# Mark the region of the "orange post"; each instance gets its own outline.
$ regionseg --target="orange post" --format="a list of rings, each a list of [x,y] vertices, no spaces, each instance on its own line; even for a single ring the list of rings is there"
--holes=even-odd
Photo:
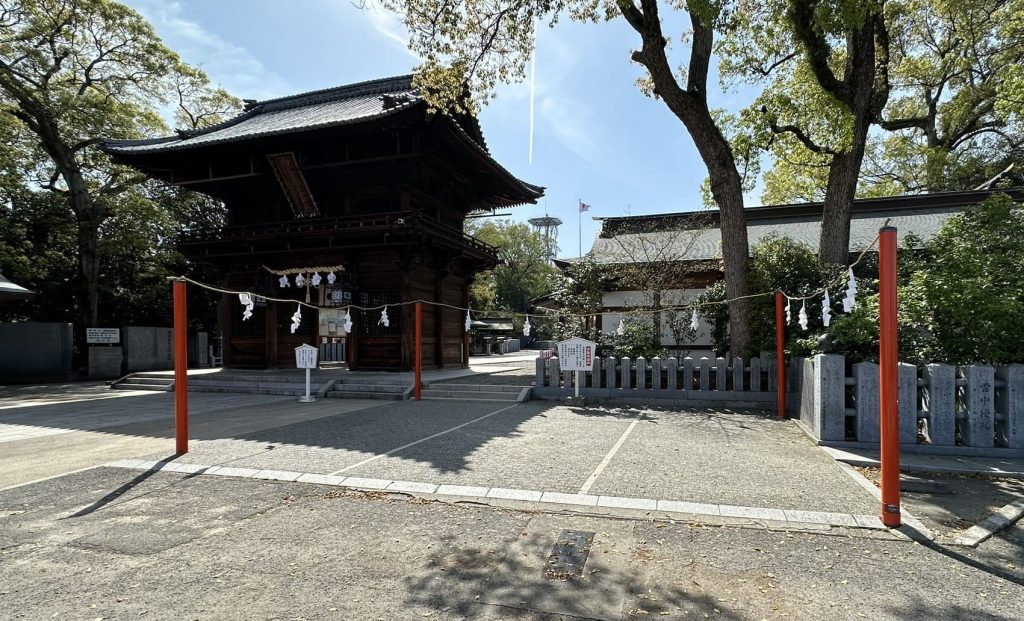
[[[895,528],[901,525],[900,502],[898,383],[897,278],[897,233],[895,227],[885,227],[880,230],[879,241],[879,317],[880,339],[879,364],[880,370],[880,441],[881,463],[881,519],[885,526]]]
[[[188,407],[187,384],[187,325],[186,302],[186,282],[177,279],[173,284],[174,356],[176,453],[180,455],[188,452]]]
[[[785,366],[784,343],[785,338],[784,315],[784,294],[781,292],[776,292],[775,296],[776,308],[776,335],[777,399],[778,417],[783,419],[786,415],[786,381]]]
[[[414,362],[415,376],[414,393],[416,401],[421,400],[422,348],[422,302],[416,302],[415,307],[415,332],[414,336],[415,344],[415,358]]]

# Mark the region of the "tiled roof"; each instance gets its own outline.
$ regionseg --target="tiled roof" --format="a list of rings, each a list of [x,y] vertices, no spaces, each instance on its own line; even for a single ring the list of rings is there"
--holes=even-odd
[[[164,152],[319,128],[350,124],[392,115],[409,108],[422,101],[412,86],[412,75],[370,81],[253,103],[242,114],[215,126],[191,132],[179,132],[178,136],[145,140],[105,140],[102,147],[109,153],[126,155]]]
[[[622,263],[665,260],[704,260],[721,258],[721,232],[714,220],[704,226],[687,227],[681,218],[679,228],[649,232],[623,232],[605,237],[607,231],[597,238],[588,256],[599,263]],[[939,204],[928,205],[925,201],[916,200],[913,208],[906,207],[908,201],[903,203],[903,209],[895,200],[889,209],[877,209],[874,204],[879,201],[856,201],[850,227],[850,253],[858,253],[870,246],[886,221],[897,229],[900,244],[911,232],[926,242],[934,237],[950,217],[979,202],[980,198],[972,202],[951,204],[947,201],[934,201]],[[766,207],[753,209],[760,215],[771,214],[771,209],[779,209],[780,217],[748,217],[747,233],[750,248],[771,235],[789,238],[808,245],[817,253],[821,226],[821,205],[806,205],[803,213],[786,212],[783,208]],[[621,227],[631,218],[613,218],[615,226]],[[871,210],[858,212],[858,204],[868,206]],[[638,216],[649,221],[657,216]],[[1019,199],[1019,192],[1013,191],[1014,196]],[[675,218],[682,214],[670,214]]]
[[[10,281],[0,274],[0,297],[15,297],[19,298],[34,295],[33,292]]]

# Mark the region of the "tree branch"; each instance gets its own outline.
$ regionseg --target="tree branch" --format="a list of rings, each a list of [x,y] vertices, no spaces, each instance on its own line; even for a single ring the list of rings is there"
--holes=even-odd
[[[815,3],[811,0],[791,0],[787,12],[787,16],[792,25],[797,38],[805,48],[808,62],[817,80],[821,87],[849,107],[853,107],[853,94],[849,85],[836,77],[829,64],[832,50],[824,36],[815,29],[814,21]]]
[[[800,141],[806,148],[815,153],[822,154],[837,155],[838,152],[830,148],[819,145],[815,142],[798,126],[789,124],[785,125],[778,125],[775,118],[769,115],[766,107],[762,105],[761,112],[767,118],[771,131],[775,134],[780,135],[786,133],[790,133]]]

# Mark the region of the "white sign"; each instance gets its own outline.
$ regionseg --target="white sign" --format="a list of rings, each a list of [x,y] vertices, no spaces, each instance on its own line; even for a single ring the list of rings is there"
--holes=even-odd
[[[296,364],[296,368],[312,369],[317,367],[318,348],[305,344],[295,348]]]
[[[120,342],[120,332],[118,328],[86,328],[87,344],[115,344]]]
[[[569,371],[592,371],[596,354],[596,343],[577,337],[557,343],[560,370]]]

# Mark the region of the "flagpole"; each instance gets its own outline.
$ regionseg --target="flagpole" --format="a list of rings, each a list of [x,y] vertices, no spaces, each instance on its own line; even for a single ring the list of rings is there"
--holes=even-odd
[[[578,257],[582,257],[582,237],[581,233],[582,205],[582,200],[578,198]]]

